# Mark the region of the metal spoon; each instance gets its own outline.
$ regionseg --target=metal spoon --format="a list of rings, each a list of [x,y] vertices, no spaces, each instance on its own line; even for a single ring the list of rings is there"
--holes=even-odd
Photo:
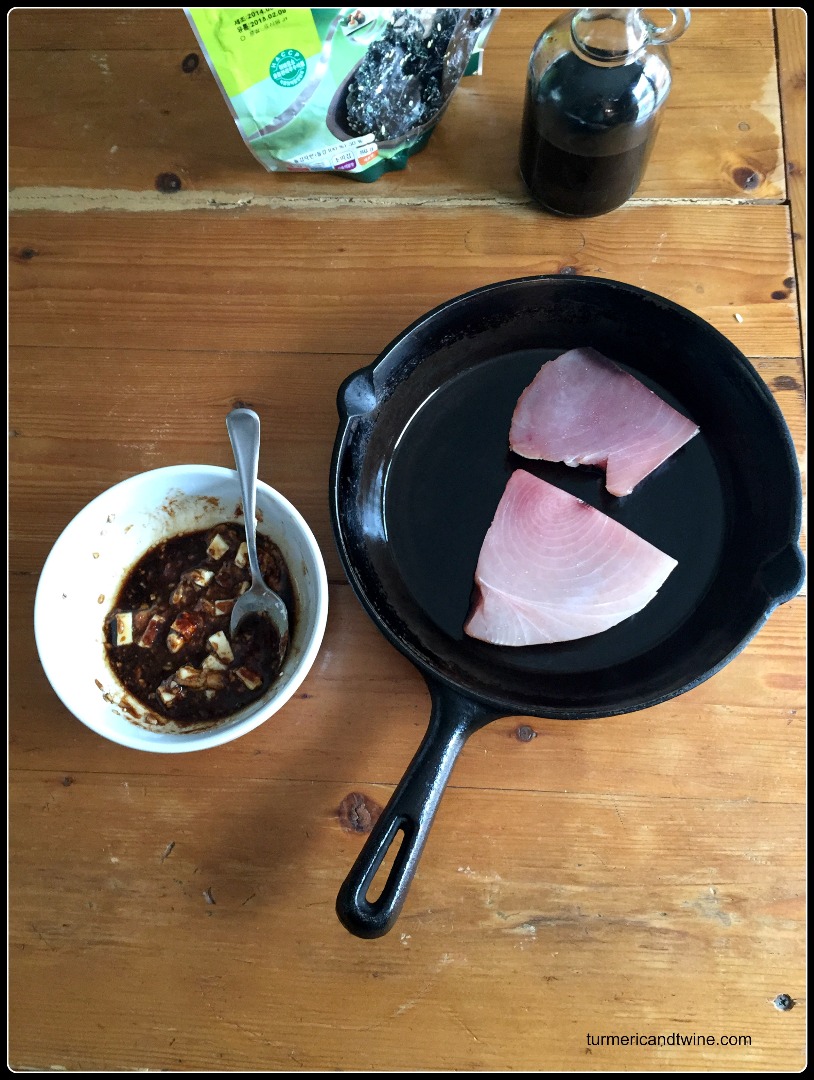
[[[230,633],[234,635],[243,619],[250,614],[266,615],[279,634],[280,664],[284,657],[288,646],[289,622],[287,609],[281,597],[264,582],[258,560],[256,541],[256,486],[260,440],[260,419],[252,409],[236,407],[225,417],[241,488],[247,549],[252,579],[251,587],[238,598],[231,612]]]

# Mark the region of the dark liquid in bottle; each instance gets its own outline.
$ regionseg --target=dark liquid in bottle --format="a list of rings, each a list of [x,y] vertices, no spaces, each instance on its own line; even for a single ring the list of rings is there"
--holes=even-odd
[[[653,143],[657,121],[657,92],[641,61],[615,67],[596,67],[571,54],[565,54],[544,72],[540,81],[528,80],[521,141],[520,169],[524,180],[535,199],[548,209],[569,216],[592,216],[605,213],[625,203],[639,186]]]

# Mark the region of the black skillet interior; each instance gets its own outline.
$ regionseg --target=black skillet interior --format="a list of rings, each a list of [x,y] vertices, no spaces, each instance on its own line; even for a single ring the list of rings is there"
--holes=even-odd
[[[586,718],[629,712],[675,696],[713,674],[744,645],[778,603],[797,593],[803,566],[797,544],[801,510],[799,475],[790,435],[768,389],[742,354],[712,327],[683,308],[631,286],[599,279],[544,277],[499,283],[451,301],[411,326],[373,365],[348,379],[340,392],[340,408],[349,418],[335,456],[335,526],[341,554],[355,590],[380,627],[418,666],[500,710],[559,718]],[[680,564],[645,610],[604,633],[572,642],[524,648],[497,647],[468,638],[463,632],[479,550],[509,475],[521,467],[575,494],[674,557]],[[580,345],[590,345],[612,358],[700,426],[701,432],[624,499],[607,494],[601,470],[526,460],[508,451],[509,424],[518,397],[545,361]]]

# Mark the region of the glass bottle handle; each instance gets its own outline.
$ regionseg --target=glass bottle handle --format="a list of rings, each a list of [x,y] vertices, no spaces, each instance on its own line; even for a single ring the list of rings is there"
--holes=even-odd
[[[659,45],[667,44],[674,41],[684,33],[690,23],[691,16],[690,9],[669,9],[665,9],[671,15],[671,23],[665,27],[656,26],[647,19],[643,20],[647,28],[647,35],[649,43]]]

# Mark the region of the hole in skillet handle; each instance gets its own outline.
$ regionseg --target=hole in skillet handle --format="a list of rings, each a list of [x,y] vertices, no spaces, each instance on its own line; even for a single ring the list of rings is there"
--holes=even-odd
[[[338,894],[336,908],[339,919],[349,931],[359,937],[372,938],[381,936],[389,930],[402,908],[410,882],[404,878],[409,854],[408,829],[413,840],[416,832],[412,823],[403,818],[395,818],[388,822],[387,828],[378,836],[372,835]],[[380,891],[376,889],[375,880],[395,845],[397,849],[390,869]]]
[[[378,820],[339,891],[336,903],[337,916],[346,929],[357,936],[369,939],[382,936],[392,928],[404,904],[437,808],[457,757],[468,737],[485,724],[505,714],[459,692],[423,672],[432,696],[432,710],[427,733],[394,793]],[[376,899],[367,899],[375,878],[396,841],[399,846],[382,890]]]
[[[369,883],[364,899],[372,905],[383,896],[385,888],[391,876],[396,859],[406,837],[404,825],[397,823],[397,828],[384,854],[378,869],[373,878]]]

